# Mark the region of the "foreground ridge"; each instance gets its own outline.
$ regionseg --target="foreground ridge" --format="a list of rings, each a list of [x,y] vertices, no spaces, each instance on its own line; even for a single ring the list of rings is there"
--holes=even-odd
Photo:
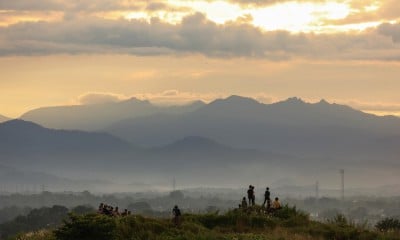
[[[284,206],[281,210],[272,215],[264,214],[262,207],[255,205],[244,210],[240,209],[235,209],[223,214],[217,212],[208,214],[184,214],[182,224],[176,227],[170,219],[147,218],[139,215],[134,215],[116,218],[94,213],[84,215],[70,214],[68,220],[54,231],[41,231],[21,236],[16,239],[33,240],[61,240],[84,239],[108,240],[143,239],[155,240],[174,239],[241,239],[245,240],[256,239],[266,240],[281,239],[355,239],[400,239],[399,235],[388,233],[384,234],[378,231],[370,230],[347,221],[344,217],[339,216],[325,223],[318,222],[310,220],[309,216],[295,207]]]

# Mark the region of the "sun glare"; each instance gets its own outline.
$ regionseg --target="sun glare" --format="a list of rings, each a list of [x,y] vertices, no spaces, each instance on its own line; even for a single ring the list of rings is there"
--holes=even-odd
[[[253,24],[265,30],[287,30],[293,32],[323,32],[324,28],[321,24],[323,20],[330,20],[341,19],[347,16],[351,12],[348,6],[344,4],[332,3],[322,4],[300,3],[287,3],[285,4],[279,4],[266,8],[252,10],[251,13],[253,17]]]
[[[149,21],[152,17],[156,17],[167,23],[175,24],[179,24],[185,16],[198,12],[202,13],[210,20],[218,24],[223,24],[229,21],[234,21],[243,16],[251,16],[253,25],[265,31],[282,30],[293,32],[304,32],[329,33],[341,31],[362,30],[368,27],[376,25],[371,23],[361,25],[357,24],[345,25],[339,27],[328,23],[332,21],[346,18],[352,11],[350,6],[346,3],[330,2],[320,3],[302,2],[304,3],[294,2],[280,3],[269,6],[261,7],[254,7],[247,8],[224,1],[181,1],[171,0],[167,2],[172,6],[185,9],[190,9],[193,11],[185,11],[167,12],[163,10],[151,12],[134,12],[126,13],[122,16],[127,19],[143,19]]]

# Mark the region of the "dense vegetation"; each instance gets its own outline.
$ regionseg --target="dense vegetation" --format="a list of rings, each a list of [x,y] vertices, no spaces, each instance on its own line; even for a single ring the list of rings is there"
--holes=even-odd
[[[163,218],[159,219],[148,218],[138,215],[123,217],[110,217],[93,213],[80,215],[71,213],[64,223],[54,230],[40,231],[19,236],[13,239],[24,240],[138,240],[144,239],[151,240],[171,240],[175,239],[220,240],[230,239],[245,240],[275,240],[292,239],[296,240],[311,239],[360,239],[373,240],[380,239],[395,240],[400,239],[397,228],[385,231],[377,230],[368,230],[349,221],[342,215],[338,215],[327,223],[323,223],[310,220],[308,215],[294,207],[286,206],[277,213],[272,215],[264,214],[261,208],[257,206],[245,211],[236,209],[223,214],[214,213],[206,214],[185,214],[181,225],[177,227],[168,219]]]
[[[85,206],[78,206],[70,210],[63,206],[56,205],[52,207],[43,207],[38,209],[34,209],[29,212],[26,216],[17,216],[14,220],[10,221],[0,224],[0,239],[7,238],[21,232],[27,232],[40,230],[45,228],[50,229],[58,227],[62,224],[63,220],[67,218],[69,213],[78,214],[85,214],[96,211],[93,208]]]

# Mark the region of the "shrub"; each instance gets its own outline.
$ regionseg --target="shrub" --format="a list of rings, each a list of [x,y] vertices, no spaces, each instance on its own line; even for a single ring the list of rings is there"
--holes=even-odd
[[[62,240],[95,240],[111,240],[115,239],[116,224],[114,219],[103,215],[94,214],[90,214],[82,216],[73,214],[69,214],[69,220],[64,221],[64,225],[60,228],[54,232],[57,239]]]
[[[400,229],[400,222],[398,219],[390,218],[385,218],[377,223],[375,227],[380,231],[383,232],[395,231],[399,231]]]

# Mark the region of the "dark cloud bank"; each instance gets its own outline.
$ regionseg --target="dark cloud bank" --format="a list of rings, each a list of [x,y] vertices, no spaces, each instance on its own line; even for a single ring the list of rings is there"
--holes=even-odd
[[[183,19],[182,23],[175,25],[163,22],[155,18],[149,22],[142,20],[108,20],[92,17],[74,18],[58,22],[48,22],[22,23],[0,28],[0,55],[40,55],[63,54],[102,53],[144,55],[185,54],[200,54],[212,57],[248,57],[263,58],[271,60],[286,60],[294,58],[317,59],[382,60],[400,60],[400,24],[382,24],[376,29],[372,29],[359,33],[318,34],[304,33],[295,34],[285,31],[264,31],[246,23],[232,22],[220,25],[206,19],[204,15],[197,13]]]

